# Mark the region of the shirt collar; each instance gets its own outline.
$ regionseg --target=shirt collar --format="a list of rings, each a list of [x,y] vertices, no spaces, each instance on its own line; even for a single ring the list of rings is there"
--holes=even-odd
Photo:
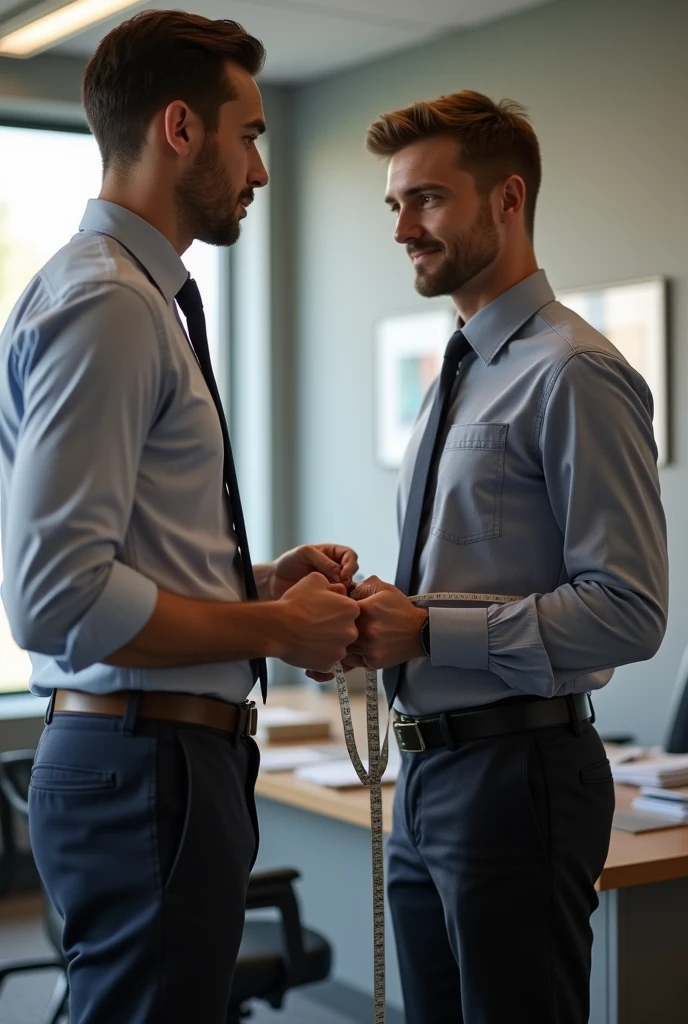
[[[503,293],[481,309],[464,324],[460,325],[464,335],[485,364],[489,364],[500,350],[529,319],[545,305],[554,300],[555,296],[543,270],[539,270]]]
[[[188,273],[180,257],[168,239],[148,222],[121,206],[101,199],[93,199],[88,202],[79,230],[103,234],[113,238],[132,254],[145,269],[162,293],[168,303],[174,298],[188,277]]]

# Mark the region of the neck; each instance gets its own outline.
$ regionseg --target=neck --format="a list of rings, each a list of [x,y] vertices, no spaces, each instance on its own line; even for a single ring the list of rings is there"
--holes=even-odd
[[[494,263],[472,279],[462,288],[451,296],[463,323],[467,322],[470,318],[500,295],[537,271],[538,267],[532,246],[529,246],[520,253],[508,257],[502,253]]]
[[[149,223],[168,239],[180,256],[187,250],[193,241],[182,228],[180,224],[172,186],[166,187],[159,175],[149,174],[138,168],[134,168],[125,175],[109,170],[105,175],[99,198],[116,204],[130,211]]]

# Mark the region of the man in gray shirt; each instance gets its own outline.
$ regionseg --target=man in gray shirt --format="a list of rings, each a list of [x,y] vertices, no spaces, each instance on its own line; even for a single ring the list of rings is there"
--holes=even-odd
[[[399,497],[401,541],[396,587],[371,577],[353,593],[360,601],[359,636],[349,660],[385,669],[385,688],[399,715],[395,729],[403,754],[389,850],[389,892],[398,948],[408,1024],[584,1024],[588,1019],[592,912],[598,903],[594,888],[607,854],[614,798],[609,764],[593,725],[588,692],[607,684],[615,666],[653,657],[664,635],[667,606],[667,553],[652,426],[652,398],[644,381],[607,339],[558,302],[535,258],[532,239],[540,170],[539,143],[521,107],[467,91],[382,116],[369,130],[368,149],[389,158],[387,201],[396,219],[395,240],[405,246],[416,270],[416,288],[423,296],[452,295],[460,328],[449,342],[440,377],[426,397],[402,468]],[[469,598],[410,604],[407,595],[466,592]]]
[[[268,181],[255,141],[266,126],[255,76],[263,63],[264,47],[237,24],[169,11],[148,11],[121,25],[102,40],[84,75],[84,105],[105,164],[101,197],[90,202],[78,234],[30,282],[0,337],[0,496],[4,565],[3,598],[15,639],[32,653],[34,691],[52,697],[33,771],[29,798],[32,847],[43,881],[64,922],[64,950],[69,964],[70,1020],[84,1024],[226,1024],[233,969],[242,933],[246,890],[258,840],[253,792],[257,766],[254,707],[245,700],[256,678],[266,692],[265,657],[272,656],[306,668],[328,668],[356,636],[357,604],[345,595],[357,565],[352,549],[335,545],[301,547],[264,566],[252,566],[227,428],[210,362],[201,298],[180,257],[196,238],[218,246],[235,243],[254,192]]]

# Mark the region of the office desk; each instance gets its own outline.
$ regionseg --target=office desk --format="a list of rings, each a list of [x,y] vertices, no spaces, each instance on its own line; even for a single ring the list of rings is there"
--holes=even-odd
[[[688,826],[637,835],[613,831],[607,861],[597,885],[601,905],[593,917],[594,942],[590,1024],[687,1024],[688,1012]],[[372,963],[369,809],[368,793],[362,788],[336,791],[302,782],[291,773],[272,773],[259,776],[257,791],[263,838],[259,866],[294,865],[304,873],[301,891],[306,920],[328,934],[336,948],[335,973],[340,980],[358,990],[372,991]],[[279,689],[272,692],[272,703],[315,711],[332,719],[334,743],[344,743],[336,696],[299,689]],[[393,941],[388,933],[388,995],[392,1006],[402,1005]],[[352,710],[360,749],[365,749],[365,713],[363,696],[353,695]],[[384,830],[391,829],[392,784],[383,787]],[[634,787],[616,786],[617,807],[627,808],[635,793]]]

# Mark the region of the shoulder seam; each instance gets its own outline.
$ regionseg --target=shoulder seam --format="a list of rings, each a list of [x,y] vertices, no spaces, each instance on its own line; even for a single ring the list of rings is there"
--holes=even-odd
[[[533,435],[533,444],[539,459],[540,453],[540,438],[547,405],[558,380],[566,365],[577,356],[593,355],[598,356],[607,362],[616,363],[620,362],[617,356],[602,349],[590,346],[577,348],[572,346],[568,339],[564,338],[567,342],[571,350],[557,365],[553,371],[543,394],[535,421]],[[558,332],[556,326],[552,325],[554,330]]]
[[[114,278],[91,279],[71,286],[61,293],[63,298],[67,299],[79,295],[85,295],[100,288],[109,287],[115,290],[122,289],[139,298],[148,311],[152,320],[163,365],[163,371],[165,375],[169,372],[170,364],[170,359],[164,327],[160,320],[159,313],[147,292],[132,282]]]

